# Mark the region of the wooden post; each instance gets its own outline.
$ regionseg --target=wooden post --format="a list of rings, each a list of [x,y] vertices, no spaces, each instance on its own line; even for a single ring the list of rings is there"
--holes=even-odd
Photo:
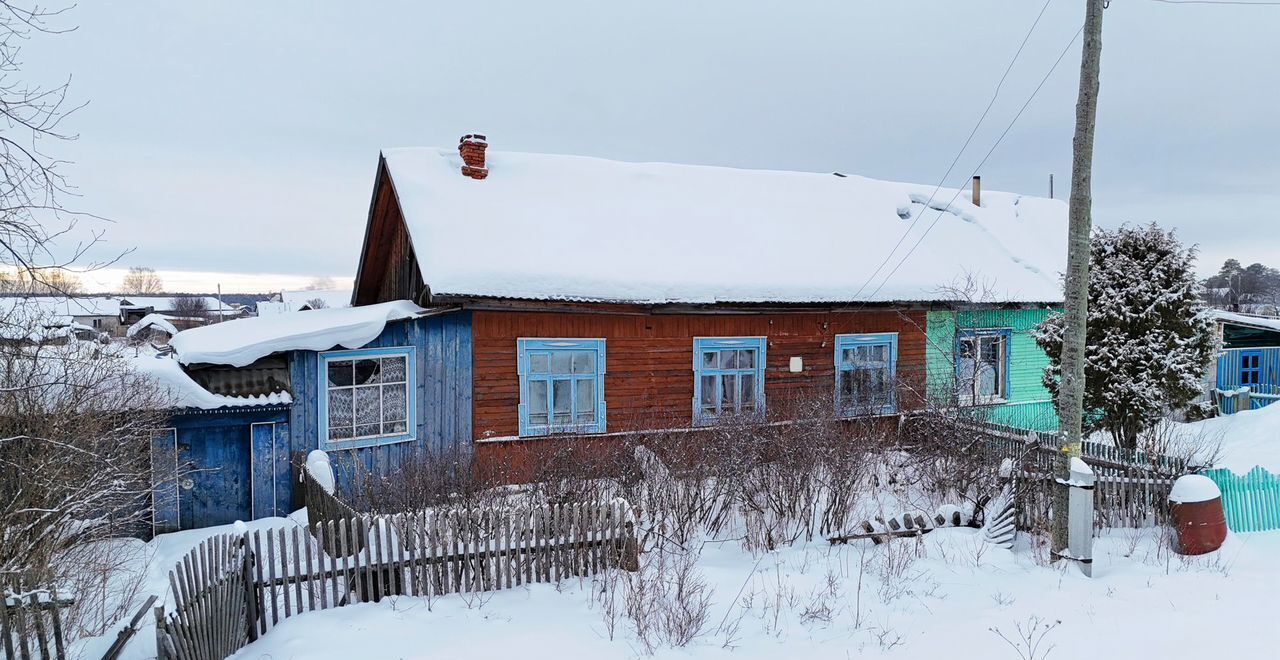
[[[1251,391],[1249,387],[1245,386],[1240,388],[1236,392],[1236,400],[1235,411],[1236,413],[1250,410],[1251,402]]]
[[[164,643],[166,635],[164,621],[164,609],[163,605],[158,605],[154,608],[156,639],[156,644],[157,660],[177,660],[168,652],[168,648]]]
[[[1104,0],[1086,0],[1084,39],[1073,143],[1073,160],[1069,212],[1068,257],[1064,296],[1065,327],[1061,352],[1061,381],[1058,394],[1058,405],[1062,419],[1061,453],[1056,472],[1059,483],[1069,479],[1069,459],[1079,455],[1082,438],[1090,259],[1092,161],[1099,89],[1101,43]],[[1051,549],[1060,553],[1068,545],[1067,496],[1065,487],[1057,486],[1053,492],[1053,515]]]

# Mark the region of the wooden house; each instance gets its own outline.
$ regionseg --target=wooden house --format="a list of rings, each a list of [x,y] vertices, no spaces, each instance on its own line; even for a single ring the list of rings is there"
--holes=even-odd
[[[424,448],[465,458],[479,471],[586,436],[605,443],[649,429],[694,433],[728,419],[764,424],[786,422],[799,406],[825,405],[833,416],[893,416],[935,405],[933,375],[958,373],[955,358],[936,346],[962,348],[958,336],[975,320],[1015,328],[1003,352],[1012,361],[1029,350],[1024,329],[1061,298],[1058,276],[1065,261],[1066,204],[1008,193],[950,190],[841,175],[613,161],[594,158],[487,151],[483,137],[467,135],[457,149],[387,149],[379,159],[351,308],[259,317],[182,331],[172,341],[181,373],[207,395],[276,399],[273,405],[212,406],[175,417],[173,446],[195,466],[236,466],[196,473],[178,519],[184,528],[277,512],[295,496],[287,468],[312,449],[326,449],[338,459],[340,487],[354,469],[384,475]],[[977,277],[1012,318],[955,316],[989,306],[961,304],[950,290],[956,282]],[[1007,403],[1037,404],[1042,396],[1028,388],[1034,364],[1007,373]]]
[[[1217,358],[1211,366],[1208,379],[1221,412],[1229,414],[1246,408],[1256,409],[1280,400],[1280,318],[1216,310],[1207,312],[1215,322],[1220,348]]]

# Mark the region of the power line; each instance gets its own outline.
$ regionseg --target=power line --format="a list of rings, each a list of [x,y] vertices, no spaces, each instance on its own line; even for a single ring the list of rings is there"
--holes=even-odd
[[[966,150],[995,103],[1011,71],[1045,12],[1051,0],[1046,0],[1003,73],[988,104],[951,163],[931,193],[925,206],[926,210]],[[889,262],[923,215],[923,211],[909,225],[883,260],[854,295],[855,300]]]
[[[1027,100],[1022,106],[996,141],[975,168],[973,174],[977,174],[985,163],[1000,144],[1035,98],[1084,30],[1083,24],[1077,31],[1071,40],[1063,50]],[[947,210],[940,210],[934,220],[908,251],[885,277],[877,288],[866,297],[873,298],[882,289],[906,260],[910,257],[941,219]],[[948,202],[945,208],[950,208],[962,192],[962,188],[957,188],[956,192]],[[921,212],[921,216],[930,209],[927,204]]]

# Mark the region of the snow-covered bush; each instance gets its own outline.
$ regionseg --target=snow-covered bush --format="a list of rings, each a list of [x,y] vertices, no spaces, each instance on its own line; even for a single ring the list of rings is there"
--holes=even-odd
[[[112,539],[148,532],[151,517],[153,437],[165,425],[168,397],[146,377],[135,372],[116,346],[70,339],[65,343],[14,341],[0,343],[0,587],[17,580],[76,593],[82,603],[101,602],[101,589],[124,590],[114,572],[126,563],[117,555],[137,549]],[[81,625],[73,610],[71,626]]]
[[[1202,316],[1194,271],[1195,247],[1184,248],[1174,235],[1153,224],[1139,227],[1123,227],[1115,231],[1096,229],[1091,241],[1084,409],[1086,429],[1107,431],[1119,447],[1136,448],[1140,434],[1169,411],[1184,408],[1202,392],[1202,378],[1214,352],[1211,322]],[[1056,398],[1061,377],[1061,357],[1065,318],[1055,313],[1037,328],[1036,341],[1051,358],[1043,379]]]

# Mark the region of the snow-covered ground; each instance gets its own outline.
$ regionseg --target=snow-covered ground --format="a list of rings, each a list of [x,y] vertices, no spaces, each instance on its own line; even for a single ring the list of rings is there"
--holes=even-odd
[[[137,539],[121,539],[113,542],[123,546],[118,556],[124,568],[115,575],[115,584],[109,590],[116,595],[128,598],[130,602],[120,610],[127,612],[123,620],[111,625],[104,636],[76,640],[74,650],[83,658],[99,658],[116,639],[116,634],[152,593],[161,597],[156,604],[172,605],[168,574],[178,561],[204,539],[214,535],[233,531],[232,524],[160,535],[145,543]],[[155,657],[155,635],[152,615],[148,613],[143,620],[143,627],[126,648],[121,658],[125,660],[139,660]],[[305,509],[285,517],[264,518],[247,523],[247,529],[269,529],[306,525]],[[118,603],[110,603],[113,609]]]
[[[788,548],[754,558],[732,542],[704,545],[697,565],[712,600],[703,633],[685,648],[659,647],[653,655],[668,658],[888,657],[1020,658],[1000,634],[1021,645],[1018,626],[1049,625],[1040,651],[1053,647],[1046,657],[1262,657],[1280,642],[1274,627],[1274,596],[1280,589],[1280,532],[1233,536],[1221,551],[1199,558],[1183,558],[1165,551],[1156,530],[1118,530],[1098,539],[1094,579],[1084,577],[1072,566],[1045,566],[1023,534],[1012,553],[981,544],[974,530],[949,528],[916,540],[900,540],[876,547],[867,542],[831,547],[824,542]],[[472,596],[453,595],[434,599],[404,597],[296,616],[241,651],[235,658],[555,658],[632,658],[645,653],[625,614],[619,611],[611,634],[598,580],[583,579]]]
[[[1257,465],[1269,471],[1280,473],[1280,402],[1260,409],[1245,411],[1188,424],[1173,424],[1174,432],[1189,443],[1201,438],[1220,444],[1221,456],[1214,463],[1214,467],[1225,468],[1242,475],[1247,473]]]

